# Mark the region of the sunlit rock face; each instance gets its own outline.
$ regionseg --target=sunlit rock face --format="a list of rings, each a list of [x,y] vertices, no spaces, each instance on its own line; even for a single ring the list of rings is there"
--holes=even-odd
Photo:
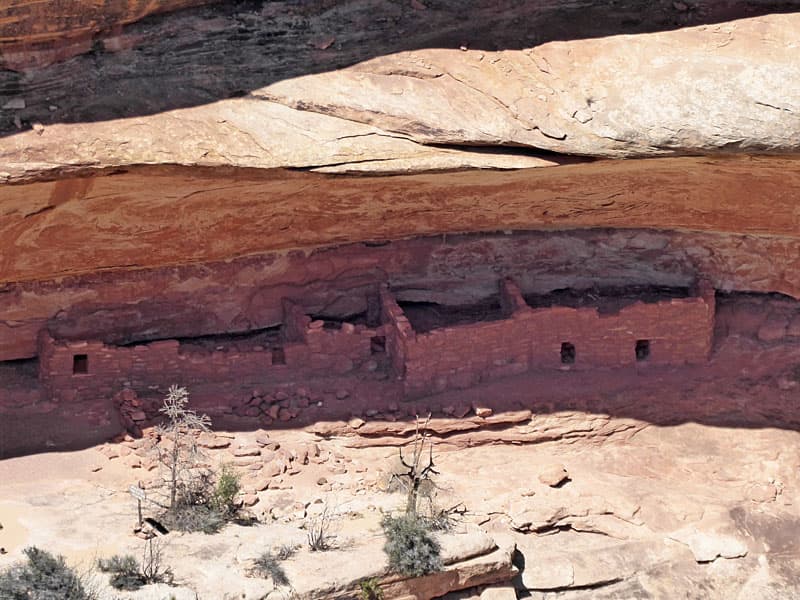
[[[350,66],[318,72],[320,65],[262,79],[242,81],[233,99],[216,91],[214,70],[190,82],[165,80],[158,72],[146,74],[136,87],[124,87],[136,65],[114,75],[121,88],[99,81],[77,105],[72,90],[84,74],[73,64],[39,82],[40,71],[7,82],[16,95],[0,126],[8,135],[0,146],[1,176],[9,181],[27,180],[75,169],[121,167],[140,164],[171,164],[265,168],[298,167],[335,172],[406,172],[473,167],[518,168],[563,164],[559,157],[536,156],[542,151],[568,156],[617,158],[741,152],[775,154],[796,152],[800,86],[800,69],[793,57],[800,14],[764,16],[721,24],[645,34],[549,42],[538,46],[490,51],[424,47],[374,56]],[[90,74],[119,67],[125,52],[86,66]],[[203,102],[176,94],[175,84],[207,90]]]

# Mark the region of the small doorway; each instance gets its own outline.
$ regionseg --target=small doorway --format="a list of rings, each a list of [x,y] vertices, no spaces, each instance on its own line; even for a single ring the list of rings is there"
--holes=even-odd
[[[638,362],[646,361],[650,355],[650,340],[637,340],[635,347],[635,355]]]
[[[561,363],[564,364],[574,364],[576,359],[576,350],[574,344],[567,342],[563,342],[561,345],[560,355]]]
[[[274,347],[271,352],[271,361],[272,365],[286,365],[286,358],[284,350],[282,347]]]
[[[73,356],[73,360],[72,371],[73,375],[80,375],[89,374],[88,354],[76,354]]]

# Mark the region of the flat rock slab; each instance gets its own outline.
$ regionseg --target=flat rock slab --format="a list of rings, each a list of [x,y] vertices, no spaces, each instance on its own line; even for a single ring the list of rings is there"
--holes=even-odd
[[[675,550],[657,539],[640,542],[610,544],[583,550],[561,551],[544,550],[535,539],[524,539],[518,542],[518,549],[524,557],[525,565],[521,575],[521,583],[526,590],[539,591],[573,588],[583,588],[606,585],[628,579],[640,572],[645,572],[660,564],[673,560],[676,554]]]
[[[672,533],[667,537],[673,540],[680,542],[688,546],[694,556],[696,561],[702,563],[711,562],[719,558],[733,559],[747,556],[748,548],[744,542],[733,535],[700,530],[695,526],[689,526]]]

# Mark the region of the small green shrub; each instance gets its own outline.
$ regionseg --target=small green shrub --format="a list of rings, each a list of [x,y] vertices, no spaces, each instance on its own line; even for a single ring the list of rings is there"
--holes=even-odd
[[[75,570],[67,565],[63,556],[57,556],[36,547],[24,548],[25,560],[0,572],[0,599],[5,600],[93,600],[97,597],[88,590],[81,577]]]
[[[135,591],[144,585],[155,583],[172,583],[173,575],[171,569],[162,565],[162,547],[159,542],[149,538],[144,545],[142,562],[140,564],[133,555],[115,555],[108,559],[98,559],[98,568],[103,572],[110,574],[109,584],[117,590]]]
[[[109,584],[117,590],[127,590],[132,591],[138,589],[146,583],[140,571],[138,562],[134,556],[130,555],[115,555],[108,559],[98,559],[98,566],[101,571],[110,574]]]
[[[238,509],[235,503],[236,498],[241,488],[240,481],[240,476],[230,464],[223,464],[219,474],[216,486],[211,501],[211,505],[222,514],[228,516],[232,516],[236,513]]]
[[[271,578],[275,586],[288,586],[290,582],[283,568],[280,563],[280,560],[269,551],[266,551],[255,559],[252,570],[253,574],[259,577],[266,578]]]
[[[208,534],[217,533],[226,523],[226,516],[215,508],[205,504],[190,505],[180,505],[163,513],[160,517],[160,522],[169,529],[186,532],[202,532]]]
[[[381,524],[387,539],[383,549],[388,557],[390,567],[397,572],[406,576],[416,577],[442,570],[441,549],[439,543],[431,534],[429,525],[425,520],[413,514],[404,514],[397,517],[385,515]]]
[[[383,591],[379,584],[378,580],[374,577],[369,579],[363,580],[359,583],[361,600],[384,600],[384,596]]]

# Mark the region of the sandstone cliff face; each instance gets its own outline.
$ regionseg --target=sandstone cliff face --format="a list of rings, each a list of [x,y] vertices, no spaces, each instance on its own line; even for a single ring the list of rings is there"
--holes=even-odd
[[[0,249],[0,282],[38,280],[98,270],[150,267],[217,260],[272,251],[319,247],[351,242],[382,241],[425,235],[511,230],[591,228],[649,228],[663,230],[689,230],[789,240],[797,240],[798,214],[792,191],[800,185],[797,159],[757,158],[719,159],[687,158],[638,161],[597,162],[558,167],[513,171],[461,172],[375,177],[340,177],[302,172],[173,168],[138,168],[102,177],[72,178],[0,188]],[[800,293],[800,284],[793,269],[800,258],[789,250],[780,254],[762,286],[792,294]]]
[[[36,129],[6,137],[0,144],[0,176],[11,182],[30,179],[71,168],[96,168],[165,163],[212,166],[321,168],[329,172],[358,171],[402,172],[465,167],[519,168],[559,163],[519,154],[519,148],[593,157],[625,157],[732,152],[769,153],[798,153],[800,121],[800,68],[794,58],[800,14],[768,16],[725,24],[645,35],[551,43],[531,49],[500,51],[421,50],[382,57],[341,70],[283,80],[247,93],[244,97],[143,117],[73,125],[37,125]],[[498,146],[499,154],[478,150]]]
[[[96,0],[90,3],[79,0],[53,0],[46,2],[35,0],[7,0],[0,9],[0,65],[9,69],[23,69],[59,61],[91,50],[94,35],[106,31],[116,29],[152,14],[210,3],[215,0]]]

